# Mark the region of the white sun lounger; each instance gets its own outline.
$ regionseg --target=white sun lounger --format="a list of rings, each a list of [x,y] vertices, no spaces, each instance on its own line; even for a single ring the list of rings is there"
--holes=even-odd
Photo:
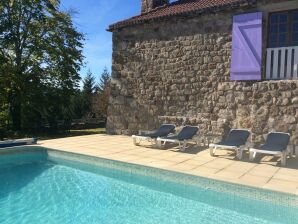
[[[264,144],[257,148],[250,148],[250,155],[249,157],[250,161],[253,161],[258,153],[264,154],[268,154],[281,157],[281,165],[284,166],[286,165],[286,160],[289,153],[288,150],[288,146],[290,139],[290,135],[289,133],[277,132],[270,132],[268,135]]]
[[[157,143],[160,148],[168,142],[173,143],[178,143],[181,148],[181,150],[185,150],[188,143],[193,142],[194,142],[193,138],[197,133],[199,129],[197,126],[184,126],[181,131],[176,135],[165,137],[162,138],[162,137],[157,138]],[[181,146],[182,144],[182,148]]]
[[[210,149],[210,155],[213,156],[214,156],[217,149],[224,149],[235,150],[236,152],[236,156],[238,159],[242,159],[243,151],[247,149],[248,151],[248,141],[250,134],[250,133],[248,130],[244,129],[232,129],[229,134],[227,138],[227,139],[215,144],[211,144],[209,145]]]
[[[159,137],[165,137],[169,135],[169,134],[175,130],[175,125],[171,124],[162,124],[159,129],[155,131],[141,134],[139,135],[132,135],[134,145],[138,145],[143,141],[156,142],[156,139]]]

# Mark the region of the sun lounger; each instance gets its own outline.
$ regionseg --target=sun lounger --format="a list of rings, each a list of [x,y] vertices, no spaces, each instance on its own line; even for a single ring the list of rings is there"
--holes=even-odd
[[[227,138],[227,139],[215,144],[210,144],[210,155],[213,156],[214,156],[217,149],[226,149],[235,150],[237,154],[236,153],[236,157],[239,159],[242,159],[243,151],[246,149],[248,149],[248,141],[250,134],[251,133],[247,130],[243,129],[232,129],[229,134]]]
[[[193,139],[193,138],[197,133],[199,129],[198,128],[197,126],[184,126],[181,131],[176,135],[165,137],[161,137],[157,138],[157,142],[159,147],[166,144],[167,142],[174,143],[178,143],[182,150],[185,150],[186,148],[187,143],[195,141]],[[182,143],[182,148],[181,146]]]
[[[38,139],[36,138],[27,138],[29,139],[24,139],[12,140],[0,141],[0,148],[3,148],[12,147],[26,145],[36,144]]]
[[[170,133],[174,131],[175,127],[175,125],[169,124],[162,124],[159,129],[155,131],[149,133],[145,133],[138,135],[132,135],[134,145],[139,145],[141,142],[142,141],[156,142],[156,139],[159,137],[165,137],[170,134]]]
[[[290,140],[290,136],[288,133],[276,132],[273,132],[269,133],[264,144],[257,148],[250,148],[250,161],[253,161],[258,153],[265,154],[270,154],[276,156],[281,156],[281,162],[282,166],[285,166],[288,153],[288,152],[287,148]]]

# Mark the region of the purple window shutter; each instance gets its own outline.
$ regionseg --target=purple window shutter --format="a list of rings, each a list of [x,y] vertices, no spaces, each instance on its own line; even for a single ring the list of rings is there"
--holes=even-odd
[[[262,12],[257,12],[255,13],[244,14],[238,15],[233,17],[233,23],[232,46],[232,50],[231,73],[231,80],[261,80],[262,51]]]

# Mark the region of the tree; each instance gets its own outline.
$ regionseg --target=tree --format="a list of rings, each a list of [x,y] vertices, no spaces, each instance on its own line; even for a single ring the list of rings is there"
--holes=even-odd
[[[89,69],[84,79],[83,80],[83,91],[82,89],[83,94],[91,96],[89,95],[92,95],[95,91],[96,87],[95,86],[95,78],[90,69]]]
[[[98,85],[98,90],[99,92],[103,92],[105,89],[109,88],[110,83],[111,79],[110,75],[106,67],[105,67],[101,75],[99,84]]]
[[[31,120],[38,123],[44,120],[51,122],[64,116],[63,113],[69,109],[71,95],[78,86],[80,78],[78,73],[83,62],[82,48],[83,46],[84,36],[75,29],[71,17],[68,13],[59,10],[60,0],[1,0],[0,5],[0,71],[1,103],[0,107],[4,105],[8,106],[8,114],[11,121],[13,130],[21,130],[22,127]]]
[[[90,115],[92,107],[92,98],[96,88],[95,85],[95,78],[90,70],[88,70],[88,71],[85,78],[83,79],[83,83],[82,96],[84,100],[83,109],[83,114],[87,116]]]
[[[71,97],[71,104],[72,118],[75,119],[81,119],[85,114],[85,108],[84,110],[85,101],[82,95],[82,93],[80,89],[78,89],[75,94]]]
[[[111,78],[109,73],[106,67],[105,67],[101,75],[100,79],[100,83],[98,85],[99,97],[100,105],[99,103],[100,111],[100,112],[104,119],[108,118],[107,117],[107,113],[109,100],[110,92],[110,86]]]

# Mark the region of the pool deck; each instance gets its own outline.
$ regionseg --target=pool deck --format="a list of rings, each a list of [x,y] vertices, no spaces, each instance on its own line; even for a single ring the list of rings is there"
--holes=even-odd
[[[178,147],[171,145],[163,149],[158,149],[154,146],[146,143],[141,146],[134,146],[131,137],[126,136],[108,135],[97,134],[99,135],[94,135],[74,137],[41,141],[39,145],[45,147],[63,151],[81,154],[147,166],[185,173],[235,183],[294,194],[298,195],[298,159],[293,158],[287,159],[287,167],[281,167],[279,158],[275,158],[271,156],[264,156],[253,162],[248,162],[248,153],[244,155],[243,161],[236,161],[234,152],[223,150],[217,150],[216,157],[210,157],[208,147],[192,145],[185,152],[179,151]]]

